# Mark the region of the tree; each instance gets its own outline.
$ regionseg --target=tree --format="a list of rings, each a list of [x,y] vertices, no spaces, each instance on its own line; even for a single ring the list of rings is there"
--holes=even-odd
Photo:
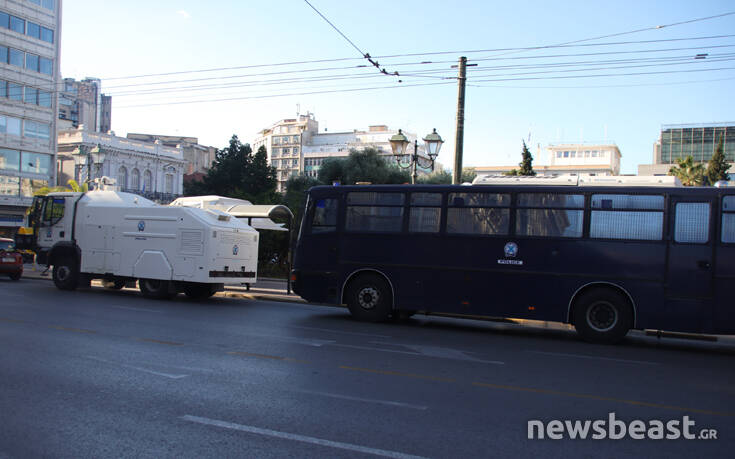
[[[185,195],[193,195],[212,194],[249,200],[254,203],[263,203],[274,202],[276,184],[275,169],[267,164],[267,152],[263,146],[253,155],[249,144],[242,144],[236,135],[233,135],[227,147],[217,151],[214,163],[207,173],[202,182],[194,182],[188,185],[185,190]]]
[[[451,171],[445,170],[438,170],[426,176],[421,176],[417,179],[419,184],[451,184],[453,177]],[[470,167],[462,168],[461,181],[463,183],[471,183],[475,179],[477,175],[474,168]]]
[[[510,176],[534,176],[537,174],[533,169],[532,164],[533,158],[524,141],[523,140],[522,155],[522,161],[519,163],[520,169],[513,169],[503,174],[505,175]]]
[[[368,147],[361,151],[353,149],[347,158],[336,158],[325,160],[319,170],[318,180],[328,185],[338,180],[342,184],[354,184],[358,182],[369,182],[375,184],[385,184],[406,183],[410,182],[410,176],[408,171],[388,163],[378,152],[375,148]]]
[[[684,186],[700,186],[704,184],[705,178],[705,173],[703,163],[694,163],[694,158],[690,155],[685,158],[677,158],[677,166],[673,166],[669,171],[669,175],[677,176]]]
[[[726,160],[724,153],[723,137],[721,136],[720,138],[714,154],[708,163],[705,174],[710,185],[714,185],[717,181],[724,180],[729,180],[728,172],[730,165]]]

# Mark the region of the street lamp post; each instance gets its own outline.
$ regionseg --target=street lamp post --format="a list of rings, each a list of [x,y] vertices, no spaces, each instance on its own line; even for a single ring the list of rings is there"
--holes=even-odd
[[[418,143],[416,139],[414,142],[414,151],[412,155],[405,152],[410,142],[407,137],[403,134],[400,128],[398,133],[389,139],[393,153],[399,167],[408,168],[412,168],[412,177],[411,175],[412,184],[416,184],[418,163],[424,158],[420,158],[418,154]],[[437,133],[435,128],[433,132],[429,134],[423,139],[427,153],[429,157],[429,164],[421,167],[430,167],[433,172],[435,161],[443,143],[442,138]],[[408,158],[408,163],[403,162]]]

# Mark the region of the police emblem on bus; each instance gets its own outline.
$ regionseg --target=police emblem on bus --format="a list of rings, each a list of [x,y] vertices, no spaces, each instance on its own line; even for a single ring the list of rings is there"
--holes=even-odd
[[[233,255],[237,255],[239,249],[237,245],[234,245],[232,251]]]
[[[138,226],[138,231],[141,232],[145,230],[145,222],[143,221],[139,221]]]
[[[516,257],[518,254],[518,245],[513,242],[509,242],[505,244],[504,248],[504,252],[506,257]]]

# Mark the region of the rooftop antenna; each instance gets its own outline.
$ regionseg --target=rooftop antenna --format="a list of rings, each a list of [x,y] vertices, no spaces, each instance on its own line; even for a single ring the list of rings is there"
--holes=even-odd
[[[296,105],[297,111],[296,109],[296,113],[297,119],[300,115],[300,103],[297,103]]]

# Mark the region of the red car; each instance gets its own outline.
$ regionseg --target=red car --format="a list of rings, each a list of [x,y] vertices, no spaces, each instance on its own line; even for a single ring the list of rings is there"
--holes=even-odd
[[[12,239],[0,238],[0,274],[7,274],[13,280],[18,280],[21,278],[23,271],[23,259],[21,253],[15,250],[15,244]]]

